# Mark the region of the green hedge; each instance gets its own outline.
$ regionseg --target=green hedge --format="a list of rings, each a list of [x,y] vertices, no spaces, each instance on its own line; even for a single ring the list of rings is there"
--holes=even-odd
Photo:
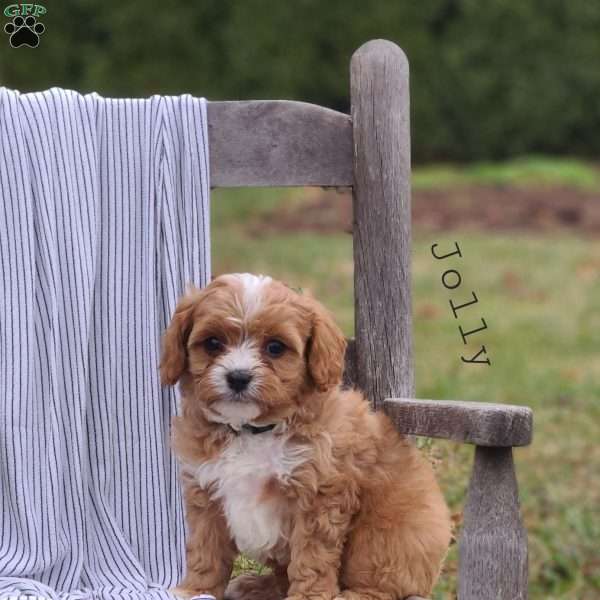
[[[324,0],[200,0],[169,5],[141,0],[120,1],[65,0],[46,5],[45,30],[39,48],[9,48],[7,36],[0,51],[0,83],[26,91],[58,85],[111,95],[135,96],[189,91],[212,99],[275,98],[303,99],[348,111],[348,61],[354,49],[373,36],[391,39],[403,47],[410,59],[413,126],[413,156],[417,161],[488,159],[533,152],[591,155],[600,154],[600,3],[592,0]]]

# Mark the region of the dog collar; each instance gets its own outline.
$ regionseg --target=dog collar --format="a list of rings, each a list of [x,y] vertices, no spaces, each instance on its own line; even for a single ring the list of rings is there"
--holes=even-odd
[[[241,430],[247,431],[255,435],[267,432],[273,430],[276,426],[276,424],[272,424],[261,426],[255,426],[248,424],[243,424],[240,431],[235,429],[230,425],[229,426],[230,430],[237,434],[239,434]]]

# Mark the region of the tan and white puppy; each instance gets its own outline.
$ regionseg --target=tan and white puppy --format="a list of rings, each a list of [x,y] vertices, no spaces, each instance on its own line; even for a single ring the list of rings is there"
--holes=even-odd
[[[429,464],[407,440],[398,434],[385,414],[374,413],[359,391],[340,389],[346,341],[328,312],[317,302],[268,277],[245,274],[220,275],[203,290],[191,290],[180,301],[164,337],[160,371],[163,384],[181,383],[182,414],[174,418],[172,444],[182,466],[188,528],[187,572],[176,592],[184,596],[204,594],[242,600],[330,600],[337,597],[349,600],[397,600],[412,594],[428,596],[438,575],[450,538],[450,516]],[[236,554],[244,553],[271,567],[270,575],[243,575],[228,583]]]

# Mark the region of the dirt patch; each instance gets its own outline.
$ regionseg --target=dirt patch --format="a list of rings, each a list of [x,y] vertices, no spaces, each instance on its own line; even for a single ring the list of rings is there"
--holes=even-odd
[[[413,192],[413,224],[415,228],[433,231],[469,228],[482,230],[524,230],[551,231],[559,229],[591,234],[600,232],[600,194],[571,188],[555,188],[467,187],[439,190],[418,190]],[[352,217],[351,197],[349,193],[319,190],[307,190],[306,199],[291,205],[284,204],[252,226],[263,234],[265,230],[329,232],[351,231]]]

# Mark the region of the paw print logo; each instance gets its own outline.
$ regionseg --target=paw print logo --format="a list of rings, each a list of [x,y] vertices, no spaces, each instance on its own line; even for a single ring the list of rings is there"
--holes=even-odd
[[[21,16],[15,16],[12,21],[6,24],[4,28],[5,32],[10,35],[10,45],[15,48],[25,45],[34,48],[38,46],[39,42],[39,36],[43,34],[46,27],[33,16],[30,15],[25,18]]]

